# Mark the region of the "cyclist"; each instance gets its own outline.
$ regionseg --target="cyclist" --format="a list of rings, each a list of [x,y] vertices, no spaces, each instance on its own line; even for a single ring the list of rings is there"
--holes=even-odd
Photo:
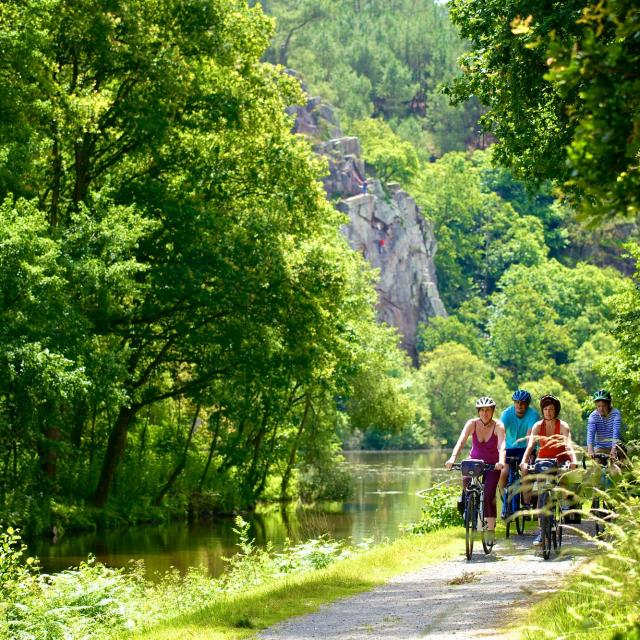
[[[494,464],[495,468],[485,473],[484,480],[484,511],[490,536],[489,541],[493,544],[496,519],[496,491],[501,471],[504,466],[506,453],[505,446],[505,431],[504,426],[500,421],[493,418],[496,406],[495,402],[492,398],[485,396],[476,400],[475,406],[479,417],[470,419],[466,422],[454,447],[451,456],[445,464],[446,469],[451,469],[458,455],[471,435],[472,446],[469,458],[481,460],[488,464]],[[469,478],[463,478],[463,485],[468,484]]]
[[[505,437],[506,457],[517,458],[521,462],[527,446],[527,441],[533,426],[541,418],[536,410],[530,406],[531,394],[523,389],[517,389],[512,396],[513,404],[502,412],[500,420],[505,427],[506,436]],[[507,465],[503,468],[498,487],[502,491],[506,485],[509,474],[509,466]],[[524,502],[528,505],[531,501],[530,490],[525,490],[523,494]]]
[[[544,395],[540,401],[540,409],[544,418],[533,425],[521,465],[521,472],[524,477],[528,472],[528,460],[536,444],[540,446],[536,457],[540,459],[556,459],[559,465],[569,461],[570,469],[575,469],[577,465],[576,455],[571,442],[571,434],[569,425],[558,418],[561,408],[560,400],[552,395]],[[543,542],[540,528],[533,544],[537,546]]]
[[[608,455],[613,463],[618,457],[618,447],[620,443],[621,419],[621,412],[616,408],[612,408],[612,396],[606,389],[600,389],[593,394],[593,398],[596,408],[588,417],[587,428],[587,453],[592,459],[596,453]],[[619,472],[619,468],[615,467],[613,471]]]

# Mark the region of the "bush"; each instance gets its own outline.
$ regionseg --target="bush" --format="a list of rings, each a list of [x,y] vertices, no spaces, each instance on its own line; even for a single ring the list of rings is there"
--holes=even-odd
[[[303,503],[312,503],[316,501],[345,501],[353,494],[353,483],[349,473],[342,465],[336,464],[332,466],[326,466],[320,467],[312,465],[305,466],[298,475],[299,494]]]
[[[123,570],[109,569],[91,558],[77,568],[51,575],[40,574],[37,560],[28,557],[23,563],[24,547],[17,531],[10,528],[0,534],[0,636],[17,640],[31,640],[35,638],[46,638],[50,640],[72,640],[76,638],[102,638],[113,630],[122,630],[132,625],[127,612],[132,608],[131,603],[140,597],[142,580],[140,576],[126,575]]]
[[[463,525],[462,518],[457,508],[457,501],[461,494],[461,488],[457,486],[439,484],[432,487],[427,491],[424,497],[425,501],[420,521],[405,527],[405,532],[420,534],[428,533],[432,531],[450,526]]]
[[[155,583],[145,580],[143,563],[134,563],[129,570],[108,568],[91,558],[78,567],[52,575],[40,574],[37,559],[23,557],[25,548],[17,531],[10,528],[0,532],[0,637],[15,640],[32,640],[41,638],[49,640],[99,640],[121,635],[125,631],[139,632],[180,615],[209,606],[224,593],[236,592],[292,574],[320,569],[367,548],[370,542],[354,547],[342,541],[333,541],[323,537],[285,548],[277,553],[270,547],[260,550],[249,536],[249,525],[239,516],[234,531],[238,534],[240,551],[228,560],[229,570],[219,579],[211,579],[204,568],[191,568],[184,577],[175,569],[168,571]]]

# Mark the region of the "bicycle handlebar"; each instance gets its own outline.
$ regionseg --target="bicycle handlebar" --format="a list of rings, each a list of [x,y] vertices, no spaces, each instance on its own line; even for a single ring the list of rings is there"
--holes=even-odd
[[[555,470],[566,471],[570,470],[570,463],[568,462],[564,462],[563,464],[559,466],[557,465],[553,467],[550,468],[550,470]],[[529,471],[535,471],[536,466],[535,464],[533,465],[527,465],[528,472]],[[541,473],[545,473],[543,472],[538,472]]]
[[[494,470],[495,468],[495,464],[487,463],[483,463],[483,471]],[[458,462],[457,463],[453,463],[451,469],[449,470],[461,470],[461,464],[462,463]]]
[[[610,459],[610,454],[596,453],[594,454],[593,455],[593,459],[597,461],[599,464],[604,465],[609,463]]]

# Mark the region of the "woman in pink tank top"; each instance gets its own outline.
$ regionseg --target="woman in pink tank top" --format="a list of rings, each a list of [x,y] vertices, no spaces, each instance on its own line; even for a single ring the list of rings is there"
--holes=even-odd
[[[496,492],[501,470],[504,466],[506,457],[504,425],[498,420],[493,419],[496,404],[490,397],[482,397],[475,402],[479,417],[468,420],[463,428],[450,457],[445,464],[446,468],[450,469],[470,436],[472,441],[472,446],[469,458],[482,460],[486,463],[495,465],[494,469],[485,473],[484,484],[484,512],[487,519],[487,526],[490,531],[494,531],[497,513],[496,506]],[[463,480],[469,481],[468,477]]]

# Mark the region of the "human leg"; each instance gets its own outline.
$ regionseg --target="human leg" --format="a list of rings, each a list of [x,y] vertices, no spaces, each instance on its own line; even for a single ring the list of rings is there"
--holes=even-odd
[[[500,471],[495,470],[491,470],[486,472],[484,479],[484,513],[487,520],[487,525],[489,530],[495,530],[496,517],[497,513],[496,508],[496,492],[500,476]]]

